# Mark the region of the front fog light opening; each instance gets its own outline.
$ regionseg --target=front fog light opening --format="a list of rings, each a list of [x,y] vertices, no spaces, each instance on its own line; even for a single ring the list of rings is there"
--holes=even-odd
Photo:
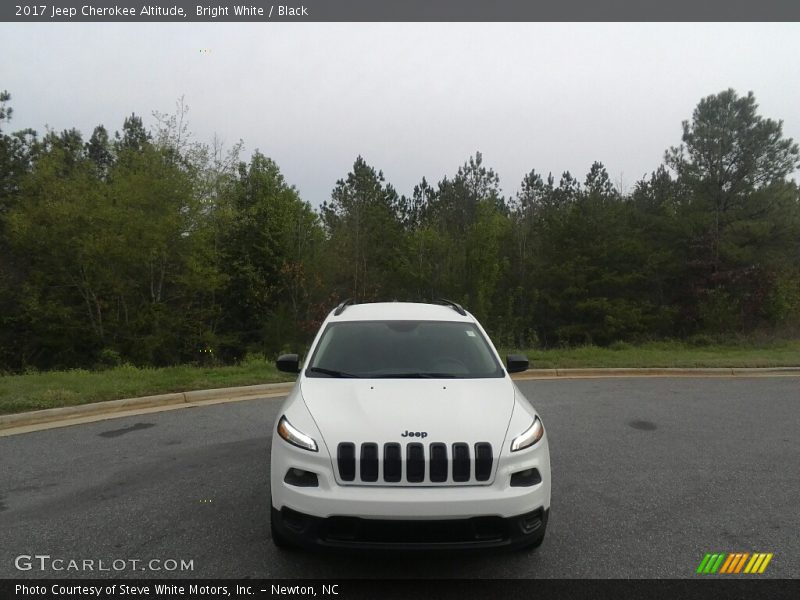
[[[511,446],[511,451],[513,452],[525,449],[537,443],[544,436],[544,429],[541,421],[537,415],[530,427],[512,441]]]
[[[290,468],[286,473],[284,480],[285,483],[296,487],[318,487],[319,483],[317,474],[312,472],[297,468]]]
[[[525,470],[513,473],[510,479],[510,487],[530,487],[541,483],[542,479],[538,469],[534,468],[530,468]]]
[[[318,448],[317,444],[314,439],[298,430],[289,423],[285,416],[282,416],[278,424],[277,431],[281,438],[293,445],[306,450],[317,452]]]

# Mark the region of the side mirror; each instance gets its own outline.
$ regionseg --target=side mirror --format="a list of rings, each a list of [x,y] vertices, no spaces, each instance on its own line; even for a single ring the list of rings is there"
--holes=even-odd
[[[297,374],[300,370],[300,360],[298,354],[286,354],[279,356],[276,362],[276,366],[279,371]]]
[[[529,360],[525,355],[519,354],[511,354],[506,357],[507,372],[510,373],[522,372],[528,370],[529,366]]]

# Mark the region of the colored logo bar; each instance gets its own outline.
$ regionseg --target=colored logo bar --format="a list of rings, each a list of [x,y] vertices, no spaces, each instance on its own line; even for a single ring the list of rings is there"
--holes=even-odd
[[[735,553],[706,553],[695,573],[702,574],[738,574],[742,573],[747,574],[759,574],[763,573],[774,555],[773,553],[758,553],[739,552]]]

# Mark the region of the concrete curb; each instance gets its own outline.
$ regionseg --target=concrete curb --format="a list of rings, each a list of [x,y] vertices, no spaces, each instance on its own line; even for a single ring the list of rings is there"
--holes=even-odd
[[[206,403],[217,403],[286,395],[291,389],[294,382],[286,382],[227,388],[209,389],[124,399],[5,415],[0,415],[0,430],[12,429],[62,421],[75,421],[101,415],[112,415],[116,413],[134,414],[139,410],[170,406],[178,408]],[[584,368],[562,369],[533,369],[514,375],[513,379],[522,380],[573,378],[631,377],[671,377],[800,376],[800,367],[774,367],[770,368],[699,368],[695,369],[675,368]]]
[[[48,409],[5,415],[0,415],[0,430],[65,420],[75,419],[104,414],[136,411],[140,409],[174,405],[183,405],[208,401],[253,399],[267,396],[284,395],[291,390],[293,382],[266,384],[228,388],[223,388],[174,393],[99,402],[81,405]]]
[[[735,376],[800,376],[800,367],[741,368],[722,367],[718,368],[666,368],[657,367],[653,368],[581,368],[559,369],[533,369],[512,376],[516,380],[559,378],[596,377],[695,377],[722,376],[726,377]]]

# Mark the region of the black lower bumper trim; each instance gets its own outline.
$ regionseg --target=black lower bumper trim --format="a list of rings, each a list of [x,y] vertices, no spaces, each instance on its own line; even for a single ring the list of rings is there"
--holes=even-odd
[[[544,535],[550,510],[539,509],[517,516],[506,518],[486,516],[463,519],[431,520],[382,520],[343,516],[325,518],[313,517],[285,507],[280,511],[272,509],[273,523],[283,537],[295,544],[306,548],[323,547],[360,549],[441,550],[495,548],[502,547],[512,548],[539,544]]]

